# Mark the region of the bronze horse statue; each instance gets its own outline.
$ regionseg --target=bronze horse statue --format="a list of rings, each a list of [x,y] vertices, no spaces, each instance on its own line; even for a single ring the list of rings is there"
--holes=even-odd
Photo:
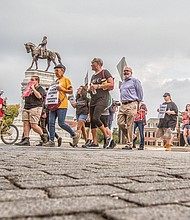
[[[28,70],[32,69],[33,64],[35,63],[36,67],[36,71],[38,68],[38,59],[47,59],[47,63],[48,65],[45,71],[49,71],[48,70],[50,66],[50,64],[51,60],[54,64],[54,65],[58,65],[57,64],[55,60],[57,56],[57,58],[59,63],[62,64],[60,55],[59,54],[59,53],[53,51],[47,50],[46,50],[45,54],[43,54],[41,53],[41,49],[37,47],[36,46],[34,43],[29,42],[25,44],[24,43],[27,53],[30,53],[31,51],[32,58],[32,62],[31,66],[26,70]]]

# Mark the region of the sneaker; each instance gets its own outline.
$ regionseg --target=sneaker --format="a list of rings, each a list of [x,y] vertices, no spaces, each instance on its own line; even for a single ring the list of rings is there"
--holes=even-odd
[[[183,145],[186,147],[187,147],[190,145],[188,144]]]
[[[47,143],[48,142],[48,138],[47,134],[42,134],[41,137],[41,139],[43,143]]]
[[[165,145],[166,150],[164,151],[171,151],[171,146],[168,144]]]
[[[78,144],[80,137],[80,136],[77,132],[76,135],[72,137],[73,139],[73,144],[71,145],[76,146]]]
[[[108,148],[110,145],[112,140],[111,137],[109,137],[105,139],[105,141],[104,148]]]
[[[37,146],[43,146],[43,142],[41,141],[37,144],[35,145]]]
[[[48,147],[55,147],[55,142],[50,140],[51,141],[47,141],[49,142],[43,144],[43,146]]]
[[[60,147],[62,143],[62,138],[60,136],[57,140],[58,144],[58,147]]]
[[[138,150],[144,150],[144,147],[139,147]]]
[[[116,145],[116,144],[112,138],[110,145],[108,145],[110,146],[105,149],[113,149]]]
[[[82,145],[82,148],[86,148],[88,145],[92,144],[93,141],[89,139],[88,139],[84,145]]]
[[[127,145],[121,149],[126,150],[132,150],[132,147],[131,147]]]
[[[30,143],[29,138],[25,138],[20,141],[20,142],[14,144],[17,146],[30,146]]]
[[[92,144],[87,145],[87,147],[85,148],[92,149],[99,149],[100,148],[98,144],[90,143]]]

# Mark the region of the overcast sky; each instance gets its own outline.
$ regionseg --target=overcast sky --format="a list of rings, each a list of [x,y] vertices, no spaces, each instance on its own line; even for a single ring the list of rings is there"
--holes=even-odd
[[[37,45],[41,42],[44,35],[48,36],[48,41],[47,48],[59,52],[66,67],[67,67],[66,76],[71,79],[75,91],[83,83],[86,72],[92,73],[90,65],[90,61],[95,57],[101,57],[104,62],[104,68],[108,69],[116,79],[116,89],[112,94],[115,99],[119,100],[118,84],[119,76],[116,66],[122,57],[125,57],[128,65],[131,66],[134,72],[133,76],[138,78],[142,83],[144,90],[144,100],[149,110],[148,117],[157,117],[156,109],[163,100],[163,93],[170,92],[173,100],[178,106],[181,111],[184,110],[186,103],[190,103],[190,27],[190,0],[98,0],[94,1],[90,0],[34,0],[30,1],[24,0],[1,0],[0,15],[0,71],[1,77],[0,84],[0,88],[5,91],[4,96],[8,96],[8,104],[20,103],[21,91],[21,83],[24,78],[26,69],[30,66],[32,60],[31,55],[26,53],[24,43],[31,41]],[[45,70],[46,66],[45,61],[39,60],[39,69]],[[53,71],[53,66],[52,64],[49,71]]]

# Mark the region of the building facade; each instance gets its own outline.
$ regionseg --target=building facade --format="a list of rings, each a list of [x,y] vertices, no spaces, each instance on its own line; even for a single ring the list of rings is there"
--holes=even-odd
[[[147,120],[147,123],[144,129],[145,133],[145,145],[160,146],[164,146],[163,140],[160,138],[156,138],[156,133],[159,120],[158,118],[151,118]],[[174,135],[173,144],[175,146],[179,146],[180,144],[180,138],[181,134],[180,136],[177,131],[176,131]]]

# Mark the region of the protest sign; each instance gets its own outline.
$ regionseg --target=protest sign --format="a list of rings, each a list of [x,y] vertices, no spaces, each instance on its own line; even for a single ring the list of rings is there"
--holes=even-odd
[[[46,97],[46,104],[57,104],[58,102],[59,93],[56,88],[59,84],[58,82],[51,84],[47,92]]]
[[[165,114],[167,106],[166,104],[160,104],[158,116],[159,120],[160,118],[164,118],[165,116]]]

